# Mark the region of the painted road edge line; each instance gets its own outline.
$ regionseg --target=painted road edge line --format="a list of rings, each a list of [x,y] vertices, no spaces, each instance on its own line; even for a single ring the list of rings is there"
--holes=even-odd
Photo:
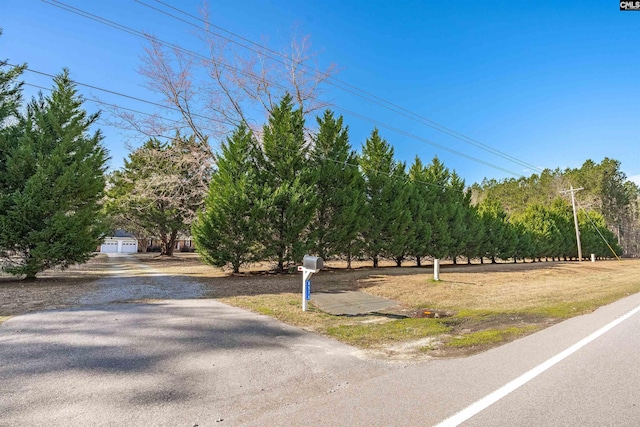
[[[637,307],[599,329],[570,347],[561,352],[508,383],[454,415],[437,424],[435,427],[455,427],[468,420],[479,413],[533,379],[553,366],[593,341],[640,311],[640,304]]]

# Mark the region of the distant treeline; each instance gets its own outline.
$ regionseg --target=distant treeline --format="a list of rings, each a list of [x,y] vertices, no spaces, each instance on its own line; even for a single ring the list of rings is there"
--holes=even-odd
[[[500,182],[487,181],[469,188],[457,174],[449,170],[436,158],[425,166],[417,156],[409,167],[395,159],[393,147],[374,130],[364,144],[359,155],[352,149],[343,119],[328,111],[317,118],[318,128],[310,137],[306,135],[303,112],[295,109],[288,95],[272,112],[258,140],[248,126],[240,125],[220,148],[205,204],[191,227],[198,251],[206,262],[218,266],[231,266],[236,273],[245,263],[272,260],[282,272],[308,252],[325,258],[370,259],[376,267],[381,258],[393,259],[398,266],[409,259],[420,265],[426,258],[478,260],[570,259],[578,256],[571,204],[558,193],[572,186],[586,188],[578,194],[580,206],[579,219],[584,256],[612,257],[622,252],[617,239],[638,228],[638,187],[625,180],[617,162],[607,159],[598,165],[588,160],[580,170],[546,171],[540,176]]]
[[[561,191],[567,191],[571,186],[583,189],[575,193],[577,208],[582,218],[586,218],[586,211],[592,217],[602,217],[601,224],[614,234],[626,256],[640,256],[640,189],[634,182],[630,181],[620,169],[620,161],[605,158],[599,164],[587,159],[580,168],[560,170],[545,170],[541,173],[526,177],[507,179],[502,181],[486,180],[473,186],[474,201],[488,200],[497,200],[512,218],[522,215],[533,206],[541,206],[551,210]],[[580,229],[583,234],[594,228],[590,221],[581,219]],[[567,194],[564,199],[571,200]],[[582,252],[587,252],[589,247]]]

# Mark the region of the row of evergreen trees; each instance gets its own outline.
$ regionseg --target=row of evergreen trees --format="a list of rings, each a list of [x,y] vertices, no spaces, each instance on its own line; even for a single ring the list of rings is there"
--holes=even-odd
[[[450,258],[456,261],[458,257],[501,259],[567,257],[577,253],[571,207],[560,198],[550,208],[533,204],[521,215],[508,217],[500,203],[489,198],[476,205],[471,203],[471,193],[457,174],[448,170],[436,157],[426,166],[417,157],[410,167],[394,158],[394,149],[374,129],[358,156],[352,148],[343,119],[328,111],[318,118],[318,131],[306,141],[303,113],[295,108],[290,97],[286,96],[272,112],[262,131],[262,142],[258,141],[250,129],[244,125],[237,128],[222,146],[205,205],[192,227],[192,233],[200,254],[206,262],[218,266],[231,266],[236,273],[243,264],[266,260],[276,261],[278,271],[284,271],[290,263],[298,262],[306,251],[327,259],[342,256],[350,264],[353,258],[369,258],[377,268],[380,258],[393,259],[399,267],[404,260],[413,259],[419,266],[425,258]],[[591,212],[590,217],[581,213],[584,252],[607,256],[610,252],[599,232],[611,243],[615,241],[600,215]]]

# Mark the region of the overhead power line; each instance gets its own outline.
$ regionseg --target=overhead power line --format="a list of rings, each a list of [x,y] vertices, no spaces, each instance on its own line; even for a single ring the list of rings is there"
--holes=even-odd
[[[118,108],[144,115],[151,116],[156,116],[156,115],[138,110],[119,106],[117,105],[94,99],[86,99],[86,101],[96,103],[102,105]],[[309,153],[312,157],[351,167],[360,168],[360,164],[330,158],[325,156],[320,156]],[[411,181],[429,186],[450,190],[458,192],[458,190],[448,187],[426,181],[417,179],[410,179]],[[367,170],[382,175],[387,175],[391,178],[404,179],[375,168],[368,167]],[[31,83],[25,82],[25,85],[43,90],[52,91],[52,89],[47,87]],[[117,92],[90,85],[88,86],[94,89],[107,91],[110,93],[122,96],[126,96]],[[171,121],[175,123],[180,123],[180,121],[164,117],[159,117],[163,120]],[[170,139],[172,138],[162,135],[149,135],[152,136]],[[70,79],[72,83],[82,86],[82,84],[74,80]],[[47,73],[39,72],[37,73],[53,77],[54,76]],[[205,128],[203,130],[211,130]]]
[[[602,234],[596,224],[594,223],[589,214],[584,208],[581,208],[584,213],[585,213],[591,224],[600,236],[610,250],[619,262],[621,260],[620,258],[615,251],[611,246],[607,240]]]
[[[232,66],[221,61],[216,61],[203,55],[180,46],[143,33],[134,29],[99,16],[56,0],[42,0],[43,2],[102,24],[138,37],[148,40],[152,40],[162,45],[179,51],[186,54],[203,60],[208,61],[249,76],[256,78],[257,76]],[[404,135],[410,138],[427,144],[459,156],[490,167],[497,170],[516,176],[523,176],[521,174],[480,159],[478,158],[441,145],[430,140],[399,129],[363,115],[354,112],[339,106],[333,105],[331,106],[337,110],[393,131]],[[288,89],[284,86],[276,82],[268,81],[273,85],[282,89]]]
[[[86,101],[101,105],[106,106],[147,116],[152,117],[157,117],[163,120],[183,125],[182,128],[188,126],[184,126],[181,121],[165,117],[158,116],[158,115],[134,109],[120,106],[116,104],[109,103],[101,100],[95,99],[85,99]],[[24,82],[25,85],[43,90],[52,91],[52,89],[50,88],[35,84],[26,82]],[[155,134],[153,135],[146,135],[149,136],[158,137],[170,139],[172,138],[164,135]],[[212,129],[202,128],[205,130],[212,132]],[[73,80],[70,80],[74,83],[80,85],[80,84]],[[99,88],[95,87],[94,89],[103,90]]]
[[[75,84],[92,89],[144,103],[165,109],[179,112],[181,111],[177,108],[148,100],[101,87],[77,81],[78,80],[70,80]],[[228,125],[229,123],[225,121],[194,113],[192,113],[193,116],[198,118]],[[27,67],[25,71],[53,78],[57,77],[53,74],[44,72]],[[113,105],[118,108],[125,109],[125,108]],[[11,64],[6,64],[10,66],[16,66]],[[150,113],[142,113],[146,115]],[[203,130],[209,130],[208,128]]]
[[[303,63],[298,63],[298,65],[307,70],[307,74],[319,75],[327,79],[327,83],[331,85],[410,119],[418,122],[455,138],[463,142],[476,147],[521,166],[542,172],[543,170],[533,165],[445,126],[367,91]],[[208,22],[200,17],[189,13],[181,9],[160,0],[154,0],[158,3],[179,13],[201,22],[206,25],[230,35],[235,38],[227,37],[184,19],[140,0],[134,0],[139,4],[203,31],[221,38],[258,54],[267,56],[276,61],[286,65],[289,58],[285,55],[224,28]],[[248,46],[237,41],[239,39],[255,47]],[[266,51],[271,55],[266,55]]]

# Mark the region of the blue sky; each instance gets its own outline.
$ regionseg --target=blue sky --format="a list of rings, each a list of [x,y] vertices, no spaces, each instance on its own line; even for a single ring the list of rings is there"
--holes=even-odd
[[[314,50],[320,51],[319,64],[335,63],[341,69],[338,78],[511,156],[541,168],[579,167],[587,158],[599,162],[605,157],[620,160],[625,174],[640,184],[640,12],[620,12],[617,0],[516,2],[510,1],[455,2],[437,1],[299,1],[211,0],[210,5],[212,22],[255,41],[268,40],[269,46],[279,50],[295,25],[311,37]],[[0,57],[15,63],[27,62],[31,68],[53,74],[68,66],[74,80],[156,101],[158,97],[142,87],[143,80],[136,72],[144,41],[37,0],[0,0],[0,25],[5,33],[0,39]],[[502,168],[524,176],[535,172],[330,86],[325,96],[338,106],[501,168],[496,169],[380,126],[380,132],[395,148],[397,158],[410,163],[417,154],[426,163],[436,154],[450,169],[455,169],[469,184],[487,178],[513,177]],[[131,0],[82,1],[65,0],[67,4],[195,50],[203,51],[192,29]],[[111,168],[119,168],[126,153],[126,134],[122,130],[101,126],[106,136],[105,144],[112,154]],[[353,147],[358,150],[375,125],[345,113]],[[102,100],[149,112],[149,106],[80,88],[84,96],[99,95]],[[195,15],[202,2],[189,0],[165,0],[169,3]],[[26,72],[25,81],[49,87],[50,79]],[[27,98],[36,92],[31,88],[26,88]],[[152,0],[144,1],[159,6]]]

